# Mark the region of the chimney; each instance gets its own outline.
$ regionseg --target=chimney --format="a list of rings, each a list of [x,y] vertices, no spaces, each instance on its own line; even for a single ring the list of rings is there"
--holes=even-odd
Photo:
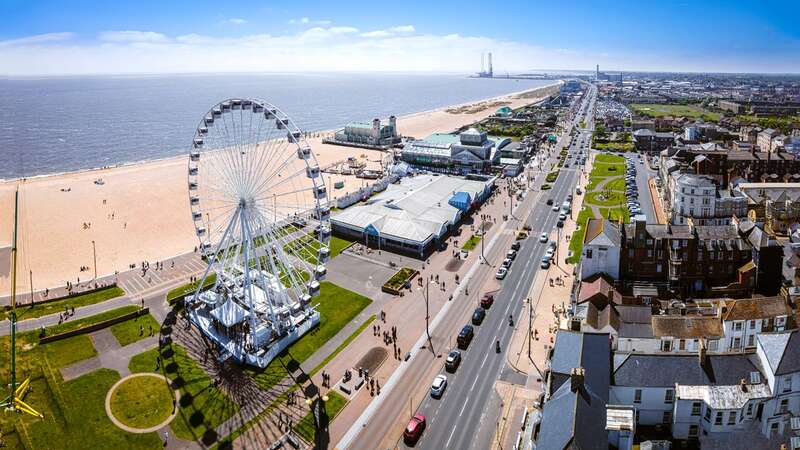
[[[740,387],[743,392],[747,392],[748,388],[747,386],[747,382],[745,378],[741,378],[739,383]]]
[[[702,337],[699,342],[698,358],[699,360],[700,367],[704,369],[705,370],[707,366],[707,357],[705,345],[705,341]]]
[[[585,375],[585,371],[583,367],[577,367],[571,369],[570,377],[570,381],[571,391],[575,392],[583,388]]]

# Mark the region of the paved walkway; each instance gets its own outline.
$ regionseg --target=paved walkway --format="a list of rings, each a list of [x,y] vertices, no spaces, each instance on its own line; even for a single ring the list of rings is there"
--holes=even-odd
[[[60,369],[63,379],[67,381],[84,375],[100,368],[107,368],[115,370],[123,377],[131,373],[128,367],[131,358],[138,354],[156,347],[158,342],[157,336],[149,337],[123,347],[120,347],[115,338],[108,328],[89,334],[99,355]],[[113,345],[108,341],[113,339]]]
[[[107,311],[129,305],[135,304],[128,296],[122,296],[102,302],[81,307],[75,309],[75,314],[69,317],[68,322],[98,314]],[[59,324],[59,313],[49,315],[20,321],[17,324],[17,331],[20,332],[38,329],[43,326],[47,327]],[[2,336],[10,334],[10,321],[2,321],[0,324],[0,336]]]

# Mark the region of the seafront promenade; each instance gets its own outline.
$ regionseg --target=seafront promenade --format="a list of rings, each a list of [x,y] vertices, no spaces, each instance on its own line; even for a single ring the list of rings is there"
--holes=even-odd
[[[30,179],[20,183],[8,182],[0,183],[0,211],[13,211],[14,189],[20,185],[20,228],[18,293],[30,292],[32,279],[33,291],[63,287],[67,281],[77,284],[93,278],[96,257],[98,278],[129,270],[130,265],[145,261],[161,261],[191,252],[198,244],[189,209],[185,156],[142,164]],[[471,103],[482,107],[452,110],[455,106],[398,117],[398,128],[404,136],[424,137],[435,132],[450,132],[493,114],[497,103],[515,107],[538,101],[551,86]],[[378,169],[383,153],[377,151],[322,144],[320,136],[308,140],[321,167],[352,157],[364,162],[367,169]],[[0,297],[10,293],[9,260],[12,216],[8,214],[0,217]],[[363,180],[350,176],[325,174],[326,184],[344,181],[344,187],[330,192],[332,198],[355,191],[362,186]]]

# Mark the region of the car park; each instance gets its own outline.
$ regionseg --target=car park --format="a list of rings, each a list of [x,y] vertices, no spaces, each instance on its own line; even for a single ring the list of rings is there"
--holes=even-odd
[[[495,275],[495,279],[501,280],[505,278],[509,270],[505,267],[500,267],[497,271]]]
[[[487,293],[485,293],[480,300],[480,303],[481,307],[489,309],[493,304],[494,299],[493,294]]]
[[[404,441],[408,444],[413,444],[417,442],[425,429],[426,425],[426,417],[421,414],[417,414],[412,417],[404,431],[403,435]]]
[[[474,309],[474,311],[471,320],[473,325],[481,325],[485,317],[486,313],[485,309],[481,307]]]
[[[441,398],[447,386],[447,377],[442,374],[438,374],[434,379],[432,383],[430,391],[431,397],[436,398]]]
[[[450,351],[446,359],[445,364],[445,369],[450,372],[455,372],[459,366],[461,362],[461,352],[455,349]]]
[[[462,349],[466,349],[469,345],[474,336],[474,328],[470,325],[465,325],[461,330],[457,337],[457,341],[458,347]]]

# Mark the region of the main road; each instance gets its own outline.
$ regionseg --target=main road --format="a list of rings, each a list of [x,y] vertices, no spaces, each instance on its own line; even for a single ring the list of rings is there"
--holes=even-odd
[[[339,444],[338,448],[360,449],[390,448],[405,445],[396,439],[411,414],[415,399],[426,396],[415,410],[428,418],[428,427],[415,447],[429,449],[444,449],[489,448],[491,434],[479,440],[474,439],[494,386],[506,361],[506,349],[510,343],[513,327],[509,325],[509,314],[517,321],[547,246],[538,242],[538,236],[543,232],[550,234],[555,229],[558,213],[552,211],[545,201],[550,197],[555,205],[560,205],[577,185],[580,167],[561,168],[560,174],[550,190],[540,191],[530,190],[516,213],[529,212],[522,218],[513,218],[506,233],[500,233],[489,243],[486,257],[489,263],[474,266],[469,283],[473,283],[473,290],[467,295],[468,288],[465,284],[463,293],[450,303],[434,322],[431,333],[434,351],[419,352],[404,368],[393,387],[382,395],[381,402],[365,412],[361,429],[357,423]],[[483,323],[475,328],[475,336],[467,350],[462,352],[462,362],[455,374],[448,374],[448,387],[442,399],[434,400],[427,394],[427,388],[436,374],[443,373],[443,358],[454,344],[453,337],[463,325],[467,323],[481,293],[477,288],[491,277],[514,239],[514,222],[523,219],[531,228],[529,239],[525,240]],[[580,110],[568,127],[569,132],[591,109],[590,100],[596,91],[592,86]],[[558,143],[550,162],[556,162],[562,149],[570,139],[575,145],[570,147],[570,155],[576,154],[579,140],[566,134]],[[533,187],[541,187],[547,171],[543,170]],[[501,342],[502,352],[495,352],[495,341]]]
[[[489,402],[495,384],[506,364],[506,352],[514,329],[509,323],[509,315],[513,315],[514,321],[522,320],[521,311],[526,300],[547,246],[539,242],[539,234],[546,233],[553,239],[552,232],[557,229],[558,213],[545,203],[547,199],[552,199],[554,205],[560,205],[577,186],[581,169],[570,163],[570,169],[562,168],[550,191],[541,191],[525,222],[531,227],[531,237],[524,242],[515,261],[483,323],[476,328],[476,336],[466,352],[462,352],[463,362],[455,374],[447,374],[449,385],[442,399],[425,398],[418,410],[428,418],[428,429],[415,447],[426,449],[489,449],[499,414],[499,408]],[[573,145],[569,147],[569,155],[573,156],[578,153],[580,140],[577,135]],[[499,340],[503,348],[501,353],[496,353],[495,344]],[[580,123],[585,114],[579,113],[573,123]],[[560,157],[558,148],[553,157]],[[582,110],[587,106],[585,101]]]

